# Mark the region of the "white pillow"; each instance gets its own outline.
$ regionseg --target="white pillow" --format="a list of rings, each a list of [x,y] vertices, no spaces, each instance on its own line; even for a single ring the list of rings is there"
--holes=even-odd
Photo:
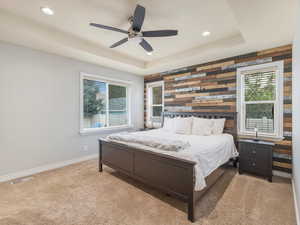
[[[163,129],[167,131],[171,131],[174,132],[175,128],[175,118],[173,118],[165,117],[163,123]]]
[[[205,136],[210,135],[212,134],[213,126],[214,122],[210,119],[201,118],[193,117],[192,130],[191,134],[196,135]]]
[[[213,123],[213,127],[212,132],[213,135],[218,135],[223,133],[224,128],[226,119],[224,118],[220,119],[212,119]]]
[[[192,124],[192,117],[187,117],[185,118],[179,117],[175,119],[175,133],[180,134],[184,134],[188,135],[191,134]]]

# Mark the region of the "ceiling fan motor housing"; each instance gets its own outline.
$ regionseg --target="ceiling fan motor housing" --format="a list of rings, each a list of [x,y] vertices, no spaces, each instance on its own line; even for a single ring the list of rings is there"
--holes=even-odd
[[[125,30],[113,27],[100,24],[90,23],[91,26],[93,26],[104,29],[119,32],[128,35],[128,37],[124,38],[110,46],[110,48],[114,48],[123,44],[130,40],[136,41],[147,53],[152,52],[153,50],[152,46],[143,38],[146,37],[161,37],[174,36],[178,34],[177,30],[162,30],[146,31],[142,31],[142,26],[144,21],[145,15],[145,11],[146,11],[144,7],[140,5],[137,5],[135,9],[134,14],[128,18],[129,24],[130,22],[130,27],[127,31]]]

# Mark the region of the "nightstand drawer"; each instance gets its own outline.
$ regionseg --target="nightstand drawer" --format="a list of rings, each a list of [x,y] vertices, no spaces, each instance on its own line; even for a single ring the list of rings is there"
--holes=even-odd
[[[243,171],[252,172],[258,174],[264,175],[268,175],[269,168],[268,161],[266,162],[260,160],[254,159],[256,158],[251,159],[247,158],[240,158],[240,165],[243,170]]]
[[[251,159],[254,158],[258,158],[262,161],[268,161],[270,154],[271,148],[268,146],[259,145],[250,143],[240,143],[240,157],[243,158]]]

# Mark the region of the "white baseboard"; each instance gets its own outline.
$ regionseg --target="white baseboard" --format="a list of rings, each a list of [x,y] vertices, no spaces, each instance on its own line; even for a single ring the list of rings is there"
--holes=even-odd
[[[296,193],[294,181],[294,179],[292,179],[292,186],[293,192],[294,204],[295,208],[296,222],[297,224],[295,225],[300,225],[299,205],[298,205]]]
[[[91,155],[90,155],[78,158],[60,162],[37,167],[25,170],[0,176],[0,182],[3,182],[19,178],[28,176],[42,172],[54,169],[59,168],[76,163],[88,160],[93,159],[98,157],[98,154],[93,154]]]

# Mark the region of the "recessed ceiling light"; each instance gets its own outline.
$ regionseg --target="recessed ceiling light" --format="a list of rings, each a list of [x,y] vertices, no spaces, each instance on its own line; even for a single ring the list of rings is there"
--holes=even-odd
[[[44,14],[49,15],[53,15],[54,13],[54,12],[51,8],[47,7],[41,7],[41,10]]]
[[[210,32],[209,31],[205,31],[202,33],[202,37],[203,35],[205,37],[210,35]]]

